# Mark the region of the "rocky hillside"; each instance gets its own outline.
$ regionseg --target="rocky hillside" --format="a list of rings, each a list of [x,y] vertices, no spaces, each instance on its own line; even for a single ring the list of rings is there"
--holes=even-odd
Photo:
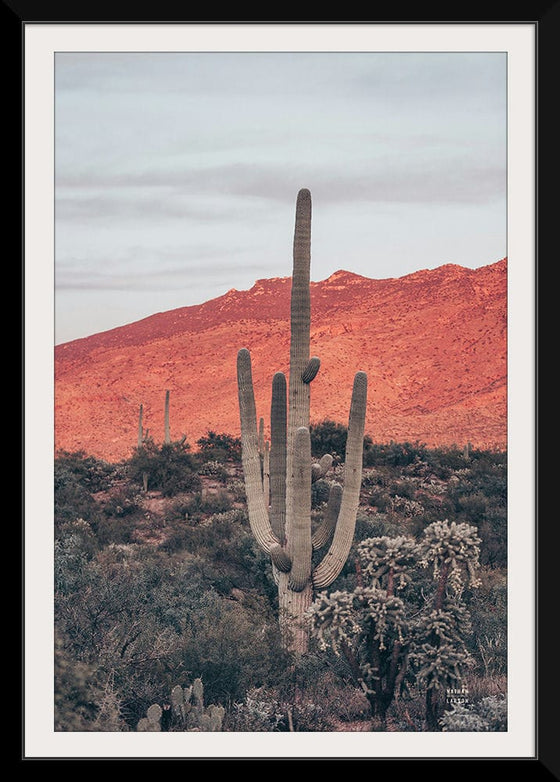
[[[475,270],[450,264],[398,278],[375,280],[340,270],[324,281],[312,283],[311,354],[320,356],[321,368],[311,387],[311,421],[332,420],[347,424],[353,374],[359,369],[369,373],[369,398],[365,431],[377,442],[418,441],[431,446],[471,443],[477,447],[506,448],[507,441],[507,258]],[[170,424],[172,440],[185,435],[191,446],[210,430],[239,435],[235,356],[242,346],[251,350],[258,415],[269,420],[271,379],[275,371],[289,371],[290,278],[259,279],[249,291],[231,291],[203,304],[159,313],[136,322],[55,347],[55,448],[70,451],[80,450],[112,462],[128,457],[136,445],[139,409],[143,405],[145,427],[158,443],[163,440],[165,392],[170,390]]]

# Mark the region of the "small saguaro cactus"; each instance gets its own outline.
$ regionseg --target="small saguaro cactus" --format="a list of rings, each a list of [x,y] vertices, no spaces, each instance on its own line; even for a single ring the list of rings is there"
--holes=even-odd
[[[278,372],[273,376],[270,416],[270,451],[268,461],[269,475],[262,472],[262,423],[258,429],[250,352],[245,347],[238,351],[237,368],[243,465],[250,526],[258,545],[270,556],[278,589],[281,631],[285,648],[298,653],[307,652],[310,632],[308,612],[315,590],[329,587],[340,574],[350,551],[354,534],[361,482],[367,391],[367,375],[360,371],[355,374],[350,408],[343,487],[333,482],[322,524],[312,534],[311,513],[311,486],[313,481],[325,475],[332,464],[332,455],[326,454],[318,464],[312,464],[310,438],[310,385],[321,365],[318,357],[310,355],[310,270],[311,194],[306,188],[297,194],[291,298],[291,330],[289,384],[283,372]],[[313,549],[325,545],[330,541],[330,546],[320,563],[313,565]]]
[[[167,445],[171,443],[170,428],[169,409],[170,395],[170,391],[166,390],[165,398],[164,417],[164,441]]]
[[[137,451],[143,448],[148,439],[149,434],[149,430],[147,428],[144,432],[143,425],[143,404],[140,404],[139,413],[138,424],[137,447]],[[148,492],[148,484],[149,480],[148,473],[144,471],[142,478],[143,488],[144,492]]]

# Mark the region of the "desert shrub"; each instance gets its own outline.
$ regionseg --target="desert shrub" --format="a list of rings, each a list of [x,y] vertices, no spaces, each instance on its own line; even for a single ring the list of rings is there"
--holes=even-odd
[[[331,483],[330,481],[321,478],[311,484],[311,507],[315,509],[321,506],[328,501]]]
[[[394,519],[383,513],[377,513],[370,515],[366,515],[358,511],[353,546],[354,551],[365,538],[387,536],[392,537],[402,533],[402,529],[400,525],[396,523]]]
[[[68,655],[61,633],[55,633],[54,656],[54,731],[123,731],[127,729],[121,717],[118,696],[108,687],[101,687],[96,681],[96,667],[73,659]]]
[[[164,443],[160,447],[152,440],[147,440],[142,446],[136,449],[128,463],[128,468],[130,479],[149,488],[161,491],[162,495],[169,497],[180,492],[196,491],[200,486],[200,479],[195,470],[195,462],[190,452],[190,445],[184,441]]]
[[[224,723],[226,730],[237,732],[282,732],[287,730],[287,715],[281,703],[276,699],[275,693],[264,687],[252,687],[245,695],[243,702],[236,701],[226,715]]]
[[[198,474],[215,478],[217,480],[223,483],[227,482],[230,476],[227,470],[220,461],[210,460],[203,463],[198,470]]]
[[[274,684],[282,668],[283,653],[280,647],[280,639],[274,618],[262,600],[255,606],[245,607],[242,602],[231,600],[209,589],[189,606],[189,610],[185,613],[181,641],[182,667],[193,675],[202,678],[205,683],[205,691],[208,702],[217,702],[228,705],[243,698],[245,693],[253,687]]]
[[[379,513],[383,513],[391,508],[391,496],[386,490],[374,490],[368,493],[368,502],[370,506],[376,508]]]
[[[89,523],[80,518],[67,523],[60,528],[59,534],[54,544],[54,580],[55,590],[61,594],[70,593],[77,588],[82,578],[84,569],[93,558],[98,548],[98,541]]]
[[[133,547],[128,548],[111,545],[105,548],[91,561],[84,565],[71,591],[55,592],[55,628],[65,639],[65,655],[69,661],[91,667],[95,672],[95,684],[105,692],[113,692],[120,705],[120,714],[129,726],[135,724],[144,699],[153,699],[156,680],[169,681],[178,659],[179,636],[164,618],[164,612],[172,593],[170,571],[152,560],[136,561]]]
[[[233,501],[238,502],[246,502],[246,495],[245,484],[243,480],[238,479],[228,480],[227,488]]]
[[[477,662],[477,673],[487,678],[505,675],[507,671],[507,571],[487,566],[482,566],[479,573],[480,579],[479,587],[468,597],[468,604],[472,619],[473,631],[468,648]]]
[[[229,594],[232,589],[257,589],[266,594],[268,600],[273,590],[269,561],[255,543],[249,528],[245,511],[232,509],[226,512],[215,514],[202,523],[192,524],[177,521],[160,546],[160,550],[170,553],[185,551],[201,559],[204,563],[204,572],[207,586],[222,594]]]
[[[299,692],[297,702],[294,697],[282,692],[278,687],[263,686],[250,688],[243,701],[234,703],[226,719],[227,730],[241,732],[286,732],[327,731],[332,729],[331,716],[327,708],[305,692]]]
[[[334,457],[340,461],[344,460],[347,436],[347,426],[340,424],[328,419],[326,419],[310,426],[311,450],[313,457],[318,458],[329,453]]]
[[[423,514],[424,509],[422,505],[415,500],[395,494],[391,497],[387,510],[396,517],[402,519],[409,519]]]
[[[141,497],[136,486],[125,483],[110,491],[103,503],[103,511],[105,515],[113,517],[122,518],[137,512],[141,505]]]
[[[482,542],[481,563],[495,567],[502,568],[507,566],[507,509],[502,507],[492,507],[487,509],[479,528],[479,532]]]
[[[284,666],[284,674],[275,686],[268,684],[252,688],[247,692],[243,701],[234,703],[227,717],[226,729],[232,731],[275,732],[315,732],[332,730],[334,725],[367,717],[368,705],[363,692],[347,681],[337,676],[332,669],[327,668],[319,656],[309,654],[302,658],[291,661],[290,666]]]
[[[456,518],[477,526],[482,543],[481,548],[481,563],[503,568],[507,563],[507,455],[482,452],[477,459],[470,460],[466,467],[454,472],[450,479],[448,487],[448,497],[453,504]]]
[[[222,514],[231,509],[232,505],[232,501],[229,493],[225,490],[220,490],[214,493],[206,493],[201,499],[200,509],[203,514]]]
[[[445,712],[440,721],[442,731],[447,732],[457,731],[472,732],[507,731],[507,698],[503,696],[488,696],[477,703],[469,704],[453,704],[451,709]]]
[[[241,440],[228,434],[208,431],[206,435],[195,441],[199,448],[198,454],[201,461],[205,462],[210,461],[227,462],[229,461],[238,463],[241,462]]]
[[[180,516],[186,519],[191,523],[200,521],[210,515],[218,513],[223,513],[232,509],[232,498],[227,490],[222,489],[215,493],[197,491],[189,498],[177,504],[173,507],[172,513],[174,517]]]
[[[425,461],[436,476],[445,480],[449,478],[454,471],[463,469],[468,463],[465,457],[464,449],[456,447],[443,446],[431,449],[425,453]]]
[[[108,490],[113,485],[113,481],[117,474],[117,466],[92,456],[87,456],[84,451],[71,452],[58,450],[55,457],[55,486],[69,474],[73,476],[78,483],[91,493]]]
[[[426,451],[426,446],[418,442],[412,443],[407,442],[401,443],[391,442],[388,444],[381,444],[375,443],[369,438],[364,444],[364,466],[376,466],[385,465],[402,467],[424,458]]]
[[[92,495],[92,491],[84,484],[81,473],[71,468],[73,464],[64,459],[56,459],[54,463],[54,513],[55,533],[56,535],[60,526],[80,518],[92,523],[94,527],[100,514],[100,510]],[[78,461],[80,467],[82,462]]]
[[[126,544],[133,541],[134,534],[136,527],[136,521],[134,517],[125,515],[124,517],[103,516],[99,520],[96,528],[98,541],[101,546],[106,546],[110,544]]]

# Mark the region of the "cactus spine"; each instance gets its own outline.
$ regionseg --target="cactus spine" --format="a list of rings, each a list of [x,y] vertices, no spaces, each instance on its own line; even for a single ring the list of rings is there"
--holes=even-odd
[[[310,355],[310,273],[311,195],[307,189],[301,189],[297,196],[294,241],[290,323],[291,327],[289,384],[282,372],[277,372],[272,379],[269,468],[269,483],[261,472],[262,436],[263,424],[260,418],[258,429],[252,376],[251,355],[245,347],[239,351],[237,361],[238,389],[241,427],[242,457],[250,525],[258,545],[270,555],[278,588],[281,630],[285,647],[297,653],[307,652],[309,637],[308,611],[315,590],[329,587],[341,572],[352,544],[361,483],[362,455],[367,395],[367,376],[363,371],[355,374],[350,411],[343,488],[333,482],[323,522],[312,536],[311,523],[311,483],[325,475],[332,465],[332,455],[326,454],[318,464],[312,464],[310,437],[310,384],[319,371],[320,359]],[[330,541],[330,547],[323,560],[313,569],[312,551]]]

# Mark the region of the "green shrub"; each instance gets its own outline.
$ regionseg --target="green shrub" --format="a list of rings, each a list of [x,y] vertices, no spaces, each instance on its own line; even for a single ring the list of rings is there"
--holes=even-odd
[[[312,483],[311,490],[311,507],[315,509],[321,506],[328,501],[331,483],[330,481],[320,478],[320,479]]]
[[[340,460],[343,460],[345,452],[347,436],[347,427],[325,418],[322,422],[310,425],[311,449],[312,457],[319,458],[325,454],[329,453]]]
[[[141,505],[141,497],[136,486],[125,484],[111,491],[103,504],[103,511],[106,516],[121,518],[128,516],[137,512]]]
[[[119,700],[109,687],[103,689],[96,681],[96,667],[71,658],[60,633],[56,632],[54,648],[54,728],[56,732],[65,731],[124,731],[126,727],[121,718]]]
[[[370,439],[365,442],[364,453],[364,466],[378,466],[382,465],[397,466],[401,467],[409,465],[416,461],[424,459],[426,452],[426,446],[418,442],[412,443],[407,442],[401,443],[391,442],[388,444],[382,444],[374,443]]]
[[[507,730],[507,700],[505,696],[489,696],[474,704],[454,704],[450,710],[445,712],[440,721],[442,731],[447,732],[457,731],[464,732],[495,732]]]
[[[198,474],[211,477],[223,483],[226,483],[230,477],[228,471],[220,461],[210,460],[203,463],[198,470]]]
[[[101,546],[106,546],[110,544],[127,544],[133,541],[133,538],[136,527],[136,521],[133,517],[127,516],[120,518],[118,517],[107,516],[100,518],[97,527],[97,537],[98,541]]]
[[[197,490],[200,486],[200,479],[195,470],[195,461],[189,452],[190,448],[189,444],[183,441],[164,443],[160,446],[148,439],[141,447],[137,448],[128,463],[129,477],[136,482],[148,488],[161,491],[162,495],[168,497],[181,492],[188,492]]]
[[[70,594],[80,585],[84,570],[95,555],[98,548],[98,542],[90,524],[82,519],[77,519],[64,525],[60,528],[59,535],[54,544],[54,581],[55,591],[61,594]]]
[[[59,450],[55,456],[55,489],[68,474],[72,475],[77,483],[91,493],[108,490],[113,485],[113,481],[117,475],[118,467],[93,456],[87,456],[84,451],[70,452]]]
[[[82,482],[82,478],[63,461],[54,460],[54,514],[55,534],[58,534],[58,529],[65,524],[80,518],[90,522],[94,529],[101,514],[99,507],[92,496],[90,489]]]
[[[262,600],[247,606],[239,601],[229,599],[212,591],[205,591],[186,613],[181,640],[183,669],[204,680],[207,702],[228,704],[241,700],[251,687],[262,686],[266,683],[273,685],[282,669],[283,655],[281,651],[279,634],[273,616]]]
[[[225,462],[232,461],[230,462],[241,463],[241,439],[224,433],[217,433],[213,431],[208,431],[206,436],[199,438],[196,442],[199,448],[199,457],[202,462],[212,461]]]

